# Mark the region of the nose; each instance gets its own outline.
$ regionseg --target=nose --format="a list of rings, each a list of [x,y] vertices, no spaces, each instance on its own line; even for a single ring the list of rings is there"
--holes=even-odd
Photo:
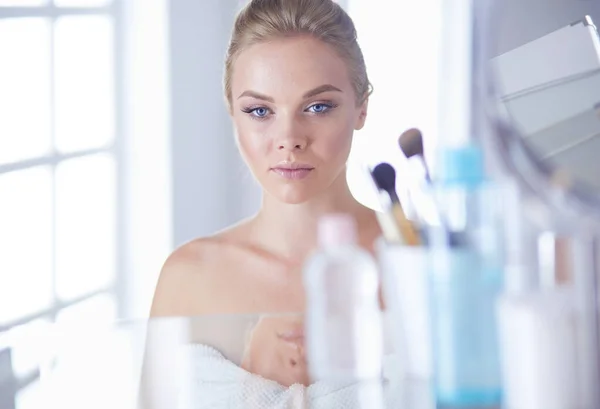
[[[292,151],[299,150],[303,150],[307,147],[305,142],[295,141],[282,141],[278,143],[278,150],[287,150]]]
[[[301,151],[307,148],[308,142],[306,131],[296,120],[289,120],[282,124],[281,128],[279,130],[279,138],[277,138],[276,143],[277,149],[281,151]]]

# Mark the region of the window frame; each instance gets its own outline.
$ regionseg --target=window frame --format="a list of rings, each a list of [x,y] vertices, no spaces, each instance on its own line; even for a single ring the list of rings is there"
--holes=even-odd
[[[94,7],[56,7],[52,0],[48,0],[48,4],[37,6],[0,6],[0,20],[33,17],[47,18],[51,21],[50,42],[50,75],[54,67],[54,25],[57,19],[64,16],[106,16],[111,19],[114,27],[113,45],[114,61],[114,98],[115,132],[112,142],[106,146],[69,153],[58,152],[55,147],[54,120],[54,105],[51,106],[51,148],[47,154],[40,156],[15,162],[0,164],[0,175],[12,172],[17,172],[40,166],[49,166],[53,172],[52,185],[52,202],[56,204],[55,170],[58,164],[72,159],[88,157],[102,153],[110,155],[114,160],[116,167],[115,193],[116,197],[115,244],[116,259],[114,279],[110,285],[100,288],[68,301],[59,299],[56,289],[56,266],[54,262],[51,269],[53,286],[51,302],[48,308],[0,325],[0,334],[14,328],[26,325],[40,319],[46,319],[54,323],[59,312],[96,296],[106,294],[115,298],[117,317],[124,315],[127,290],[126,286],[127,282],[124,276],[126,265],[126,244],[127,230],[125,217],[127,202],[125,175],[126,170],[124,109],[125,105],[125,46],[126,32],[124,26],[126,0],[113,0],[104,6]],[[18,379],[11,370],[6,384],[11,391],[13,400],[18,392],[39,379],[39,370],[37,370]],[[8,352],[8,360],[0,363],[11,365],[10,349],[3,349],[0,344],[0,354]],[[52,225],[53,235],[56,235],[56,211],[54,206]],[[54,100],[55,85],[51,81],[51,95]],[[55,248],[52,248],[53,260],[56,256]]]

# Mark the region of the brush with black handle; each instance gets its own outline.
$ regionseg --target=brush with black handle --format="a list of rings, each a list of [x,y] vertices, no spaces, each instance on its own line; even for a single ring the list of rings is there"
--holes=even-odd
[[[396,179],[396,170],[389,164],[384,162],[379,164],[373,169],[371,173],[378,190],[386,192],[390,198],[391,206],[391,212],[393,215],[404,244],[411,246],[417,246],[421,244],[420,237],[412,222],[407,218],[395,189]]]

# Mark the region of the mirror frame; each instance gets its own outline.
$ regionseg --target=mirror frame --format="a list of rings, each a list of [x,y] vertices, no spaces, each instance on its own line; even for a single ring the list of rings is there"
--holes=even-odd
[[[560,233],[570,234],[585,231],[593,235],[600,235],[600,191],[596,192],[590,187],[568,176],[567,171],[556,165],[543,162],[527,144],[520,131],[498,107],[499,92],[497,92],[498,80],[489,61],[495,48],[500,19],[495,19],[502,6],[502,0],[485,0],[488,4],[484,19],[488,24],[482,24],[483,38],[487,39],[480,46],[485,59],[485,89],[481,90],[485,113],[493,131],[484,138],[484,144],[490,145],[492,155],[496,156],[504,173],[514,178],[523,196],[527,216],[540,226],[551,228]],[[580,21],[585,21],[596,28],[590,16],[585,16]]]

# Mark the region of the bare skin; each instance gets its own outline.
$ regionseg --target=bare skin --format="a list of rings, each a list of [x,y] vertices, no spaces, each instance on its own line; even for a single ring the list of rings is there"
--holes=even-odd
[[[316,226],[319,216],[331,212],[351,213],[358,223],[360,245],[372,251],[372,242],[381,234],[374,212],[358,203],[352,196],[346,182],[346,163],[350,150],[353,131],[363,127],[367,111],[367,102],[358,103],[345,62],[328,45],[309,37],[293,37],[254,45],[242,52],[235,63],[232,81],[231,117],[235,126],[239,148],[246,162],[264,190],[262,206],[257,215],[211,237],[197,239],[177,249],[165,262],[156,290],[150,316],[192,316],[227,313],[304,312],[304,297],[301,269],[306,258],[317,246]],[[279,168],[282,162],[308,165],[311,169],[301,177],[293,177]]]

